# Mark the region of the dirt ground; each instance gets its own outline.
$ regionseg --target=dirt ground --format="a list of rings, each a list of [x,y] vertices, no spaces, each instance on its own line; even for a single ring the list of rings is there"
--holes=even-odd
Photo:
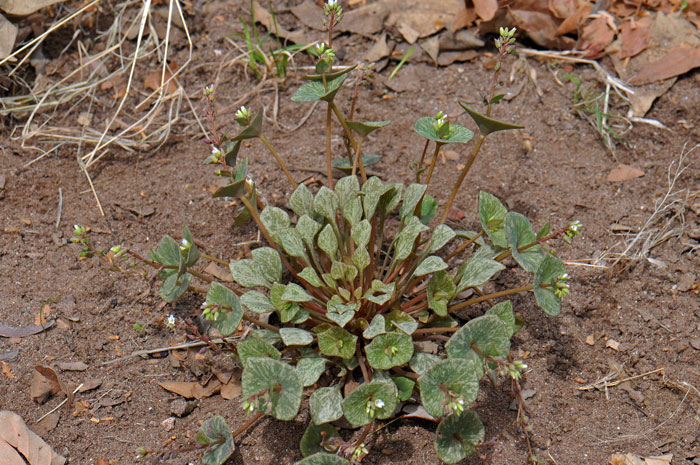
[[[616,159],[605,149],[593,127],[571,110],[571,94],[554,80],[550,64],[528,60],[537,72],[542,98],[530,82],[514,98],[495,107],[497,117],[527,125],[524,131],[498,134],[488,139],[455,204],[467,214],[456,224],[468,230],[477,227],[476,197],[479,190],[487,190],[539,226],[550,221],[555,229],[579,219],[585,227],[571,248],[560,247],[563,259],[571,261],[572,291],[558,318],[545,317],[529,294],[514,298],[515,309],[528,323],[514,338],[514,348],[529,366],[523,387],[533,392],[531,399],[534,451],[545,464],[605,464],[614,452],[651,456],[673,454],[672,464],[700,463],[700,342],[700,300],[698,296],[700,228],[700,149],[690,153],[674,186],[679,201],[649,225],[653,233],[666,224],[672,233],[644,258],[633,259],[637,246],[613,268],[613,261],[654,212],[656,203],[668,192],[668,175],[676,172],[681,154],[700,142],[700,72],[683,75],[646,116],[667,125],[668,131],[637,122],[616,150]],[[205,363],[177,363],[163,353],[105,365],[101,364],[136,350],[162,347],[183,341],[183,334],[163,324],[170,312],[179,318],[195,315],[201,303],[197,295],[184,298],[173,307],[162,307],[156,288],[139,279],[103,272],[96,261],[77,261],[77,246],[67,244],[74,224],[90,225],[95,243],[107,247],[120,243],[146,254],[164,234],[177,235],[186,224],[210,254],[232,259],[247,251],[239,243],[256,239],[254,228],[233,226],[233,208],[224,200],[211,198],[210,189],[218,182],[202,162],[209,150],[195,131],[175,133],[164,146],[153,152],[130,153],[113,150],[90,173],[107,216],[101,216],[85,178],[76,165],[74,148],[61,149],[26,168],[22,167],[38,155],[9,137],[11,126],[22,121],[6,121],[0,139],[0,323],[17,327],[31,325],[46,301],[60,323],[42,333],[17,339],[0,338],[0,355],[17,350],[17,356],[4,361],[9,370],[0,376],[0,410],[14,410],[30,424],[59,403],[61,394],[39,405],[29,397],[35,366],[80,360],[89,366],[85,371],[56,371],[71,386],[92,379],[102,380],[99,388],[75,395],[88,408],[61,409],[59,423],[41,436],[72,464],[133,463],[138,445],[154,448],[194,436],[200,421],[215,414],[224,416],[233,429],[246,420],[237,400],[225,401],[218,395],[193,402],[192,412],[176,419],[170,432],[162,425],[181,398],[159,387],[157,381],[203,381],[212,376],[206,362],[218,358],[208,353]],[[384,156],[374,169],[387,181],[411,182],[409,163],[419,157],[423,142],[411,129],[416,119],[443,110],[456,122],[475,129],[456,103],[458,98],[477,103],[489,86],[488,57],[440,68],[423,63],[408,63],[398,73],[407,90],[397,93],[382,85],[394,65],[377,74],[375,86],[360,85],[358,113],[365,120],[392,120],[392,124],[367,141],[367,150]],[[291,464],[300,459],[298,444],[309,418],[305,412],[289,423],[264,418],[239,439],[231,464]],[[434,423],[407,419],[394,422],[369,439],[370,454],[363,464],[439,464],[432,445]],[[527,456],[525,438],[515,427],[508,390],[484,384],[475,407],[485,424],[494,464],[525,464]],[[197,100],[220,64],[215,51],[228,49],[223,36],[241,30],[236,18],[245,13],[220,1],[222,8],[199,20],[193,69],[182,78],[187,92]],[[287,134],[265,121],[266,133],[290,164],[297,179],[324,178],[304,168],[322,167],[323,111],[317,111],[298,132]],[[258,141],[241,153],[251,159],[251,171],[268,203],[281,206],[290,190],[283,175]],[[258,84],[240,65],[223,67],[216,90],[221,124],[233,118],[232,102]],[[466,161],[471,146],[453,148],[460,156],[439,164],[429,192],[444,203],[458,171],[456,165]],[[309,107],[288,100],[301,81],[292,75],[279,96],[279,121],[294,126]],[[341,36],[337,42],[347,64],[361,57],[372,44],[365,38]],[[644,176],[621,182],[608,182],[608,174],[621,163],[644,171]],[[274,105],[274,92],[267,87],[246,104],[254,110]],[[568,68],[592,84],[594,75],[589,66]],[[580,390],[610,374],[611,386]],[[190,452],[168,462],[182,464],[195,459]],[[59,188],[62,194],[62,210],[57,228]],[[63,119],[72,125],[80,108]],[[337,129],[333,148],[342,147]],[[300,58],[295,65],[308,65],[311,61]],[[513,276],[501,276],[502,282],[514,282]],[[473,456],[463,464],[481,463]],[[611,381],[632,377],[621,385]],[[612,108],[625,115],[626,107]]]

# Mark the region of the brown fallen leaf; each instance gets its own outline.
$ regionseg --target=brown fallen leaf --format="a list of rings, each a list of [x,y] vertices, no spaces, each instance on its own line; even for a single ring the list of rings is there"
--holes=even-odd
[[[447,218],[452,221],[459,221],[463,219],[466,216],[464,211],[456,208],[451,208],[448,213],[448,217]]]
[[[88,365],[81,361],[67,362],[60,361],[62,362],[57,362],[57,366],[64,371],[85,371],[88,367]]]
[[[48,316],[50,316],[53,312],[51,308],[48,304],[44,304],[39,313],[35,315],[34,324],[35,326],[39,326],[46,325],[48,321]]]
[[[626,181],[644,176],[644,171],[638,169],[627,165],[620,164],[618,167],[610,171],[607,178],[607,182],[621,182]]]
[[[208,266],[203,270],[207,273],[215,277],[217,280],[227,282],[232,282],[233,280],[231,273],[228,269],[225,269],[218,265],[214,262],[210,262]]]
[[[593,8],[592,4],[586,2],[580,5],[575,12],[566,18],[558,27],[555,34],[559,36],[571,33],[576,31],[583,20],[585,18],[589,15]]]
[[[65,465],[66,459],[57,453],[45,442],[36,434],[30,430],[20,416],[10,411],[0,411],[0,425],[4,425],[0,430],[0,455],[3,465]]]
[[[16,377],[15,376],[11,369],[10,365],[6,362],[4,361],[0,361],[0,365],[2,373],[4,374],[6,378],[10,379],[14,379]]]
[[[55,320],[49,320],[45,325],[41,326],[29,326],[18,328],[0,324],[0,336],[4,337],[13,338],[20,338],[39,333],[45,330],[51,328],[55,324]]]
[[[621,27],[621,33],[620,37],[621,43],[620,51],[618,55],[620,59],[634,56],[642,52],[648,46],[650,37],[649,30],[651,23],[651,17],[644,17],[639,19],[631,19],[623,23]]]
[[[569,17],[575,13],[579,2],[575,0],[548,0],[548,8],[554,17],[560,19],[565,19]]]
[[[177,82],[172,78],[174,72],[175,74],[180,67],[174,62],[170,62],[169,67],[165,69],[165,73],[161,68],[152,71],[144,77],[144,88],[156,91],[160,90],[162,81],[164,87],[164,92],[167,94],[172,94],[176,92],[178,88]]]
[[[96,389],[97,388],[101,386],[102,382],[102,380],[97,378],[93,378],[87,380],[82,383],[82,387],[80,388],[79,392],[85,392]]]
[[[68,389],[62,382],[54,370],[45,366],[37,365],[35,368],[35,374],[30,391],[31,398],[38,403],[44,403],[50,396],[62,391],[68,397],[67,406],[69,410],[73,402],[72,390]]]
[[[670,465],[673,458],[673,454],[664,454],[666,455],[660,456],[643,457],[644,461],[645,461],[646,465]]]
[[[494,16],[498,8],[498,0],[473,0],[472,1],[476,15],[484,21],[490,21]]]
[[[449,27],[449,31],[453,33],[459,30],[469,26],[474,22],[476,18],[476,14],[473,8],[463,7],[453,18],[452,22]]]
[[[584,26],[580,39],[581,43],[580,48],[588,51],[586,57],[592,59],[601,57],[605,49],[615,39],[615,31],[610,26],[610,15],[601,13],[595,19]]]
[[[239,380],[232,379],[229,383],[222,386],[220,393],[221,397],[226,400],[232,400],[241,395],[242,389],[241,385]]]
[[[52,430],[57,426],[61,415],[59,411],[56,411],[49,414],[39,421],[34,427],[34,432],[41,436],[45,435]]]
[[[668,51],[663,57],[656,61],[651,63],[629,79],[629,83],[636,86],[650,83],[681,75],[695,68],[700,67],[700,47],[697,46],[692,48],[685,44]]]

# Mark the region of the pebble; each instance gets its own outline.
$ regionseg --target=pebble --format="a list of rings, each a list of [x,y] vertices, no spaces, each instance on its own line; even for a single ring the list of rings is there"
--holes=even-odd
[[[174,428],[175,422],[175,417],[169,417],[167,418],[161,422],[161,426],[166,430],[164,431],[170,431]]]
[[[699,350],[700,350],[700,338],[694,338],[690,340],[690,344],[694,349]]]
[[[195,402],[188,402],[182,399],[176,399],[170,403],[170,412],[171,414],[181,418],[191,413],[195,407]]]

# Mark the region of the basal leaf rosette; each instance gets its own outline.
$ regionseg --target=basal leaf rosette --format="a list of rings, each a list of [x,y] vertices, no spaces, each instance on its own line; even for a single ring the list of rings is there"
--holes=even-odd
[[[363,426],[370,423],[375,419],[385,419],[391,416],[396,408],[398,396],[398,390],[396,384],[391,381],[372,381],[357,388],[348,395],[343,402],[342,406],[345,417],[349,422],[355,426]]]
[[[447,416],[438,426],[435,441],[435,448],[439,458],[443,461],[449,464],[453,464],[472,454],[475,451],[473,446],[483,441],[485,435],[484,426],[476,413],[470,410],[465,410],[461,414]]]
[[[253,357],[247,361],[242,374],[242,396],[246,401],[248,410],[257,410],[271,415],[280,420],[292,420],[296,415],[301,403],[303,387],[295,369],[283,362],[269,358]]]
[[[207,448],[202,458],[202,462],[206,465],[221,465],[228,459],[235,449],[232,434],[224,418],[220,416],[215,416],[205,420],[202,424],[197,434],[196,439],[197,443]]]
[[[437,418],[462,411],[477,399],[480,375],[473,360],[457,359],[450,359],[436,363],[419,377],[418,382],[421,394],[421,400],[424,407],[431,415]]]

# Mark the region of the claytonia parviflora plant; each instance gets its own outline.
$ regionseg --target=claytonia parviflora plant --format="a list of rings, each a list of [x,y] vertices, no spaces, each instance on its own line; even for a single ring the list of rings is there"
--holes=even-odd
[[[234,115],[242,130],[234,137],[214,134],[207,163],[216,165],[215,174],[228,180],[213,196],[239,199],[243,207],[236,215],[236,223],[254,222],[266,243],[246,258],[227,262],[202,253],[188,228],[183,230],[181,243],[166,235],[147,259],[120,245],[105,252],[94,247],[86,228],[76,226],[73,241],[82,245],[81,257],[97,256],[111,269],[161,279],[160,295],[171,303],[187,292],[203,292],[204,298],[200,313],[225,336],[233,334],[242,323],[250,328],[246,338],[226,348],[242,366],[242,408],[251,418],[233,434],[220,416],[206,421],[196,438],[205,464],[222,464],[234,449],[234,438],[263,415],[287,421],[296,417],[305,398],[312,418],[300,444],[304,465],[358,464],[369,452],[367,439],[380,422],[400,415],[404,403],[420,404],[437,423],[435,451],[445,463],[455,463],[479,450],[486,436],[483,424],[472,408],[484,377],[509,382],[518,406],[518,423],[527,437],[531,427],[519,384],[527,365],[511,356],[511,339],[524,324],[506,296],[529,291],[546,315],[556,316],[569,289],[569,276],[549,244],[560,238],[567,243],[581,231],[578,221],[552,233],[548,223],[536,233],[526,216],[510,211],[491,193],[478,193],[478,231],[456,229],[446,224],[447,213],[488,134],[522,127],[492,118],[491,111],[500,98],[494,93],[499,65],[513,45],[515,30],[502,29],[498,41],[499,63],[484,114],[460,102],[478,128],[477,140],[440,216],[437,201],[430,194],[437,157],[443,145],[470,143],[475,133],[451,121],[443,112],[417,119],[413,130],[426,141],[415,168],[415,182],[406,186],[366,176],[361,147],[367,136],[390,122],[347,120],[334,99],[354,67],[335,67],[331,43],[318,45],[316,70],[291,98],[296,102],[325,101],[327,114],[325,140],[328,183],[315,191],[296,183],[280,155],[263,134],[262,115],[241,107]],[[263,204],[256,184],[248,175],[248,161],[238,159],[242,141],[257,138],[267,147],[290,182],[291,189],[286,208]],[[334,182],[330,139],[333,129],[342,130],[353,155],[351,173]],[[486,286],[500,271],[519,266],[531,277],[522,286],[486,291]],[[201,260],[228,265],[234,284],[221,283],[200,269]],[[328,1],[325,11],[329,33],[343,14],[338,2]],[[343,419],[360,431],[354,440],[336,425]],[[461,310],[475,305],[481,314],[464,322]],[[214,92],[207,87],[208,114],[212,121]],[[425,340],[438,343],[438,353],[424,352]],[[433,151],[427,174],[422,168],[432,145]],[[348,393],[344,388],[347,383],[360,384]],[[149,455],[165,454],[161,451],[144,451]]]

